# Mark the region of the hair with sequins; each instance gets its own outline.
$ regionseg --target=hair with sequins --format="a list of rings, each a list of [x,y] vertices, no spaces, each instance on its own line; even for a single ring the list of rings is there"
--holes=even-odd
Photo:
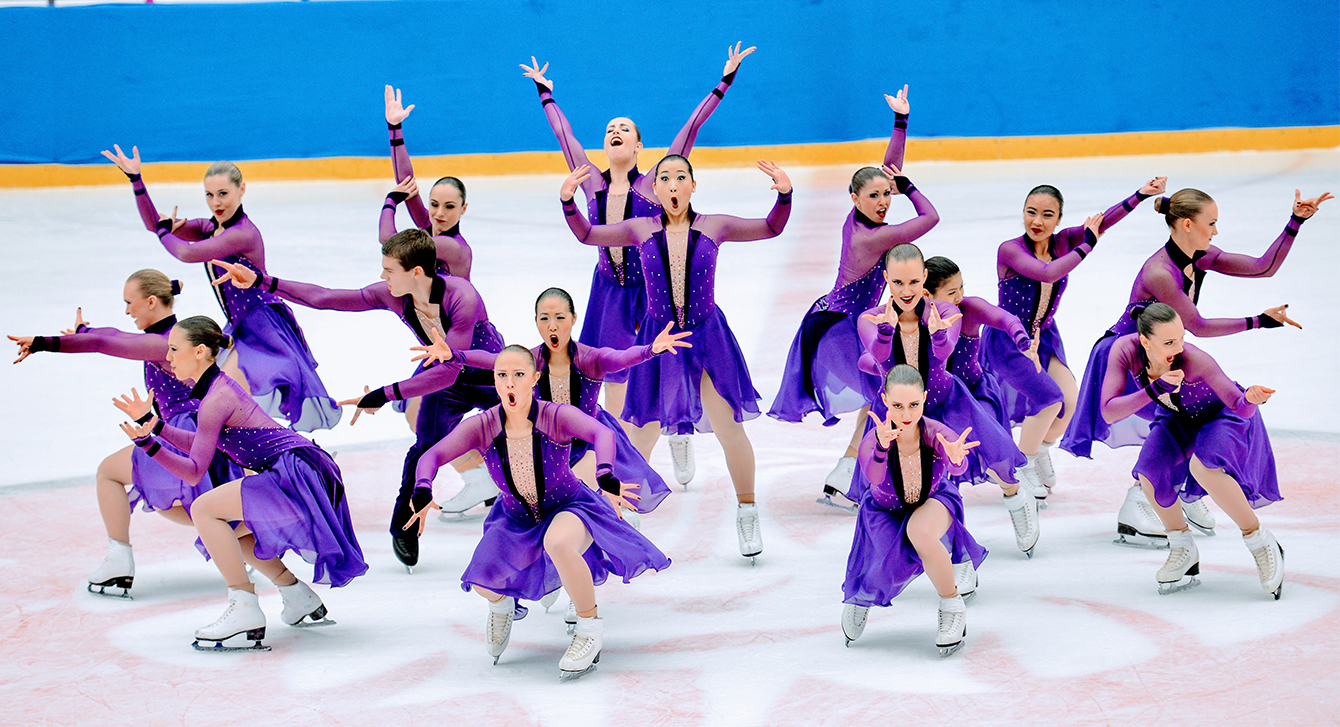
[[[436,181],[433,186],[434,189],[439,186],[446,185],[452,186],[458,190],[460,194],[462,203],[466,201],[466,188],[463,182],[459,178],[452,176],[444,176]]]
[[[505,347],[500,351],[495,359],[495,362],[501,359],[502,356],[510,352],[519,354],[524,356],[529,368],[533,371],[535,368],[534,354],[528,349],[523,346],[516,344],[512,344]]]
[[[182,285],[179,280],[171,280],[163,273],[154,269],[141,269],[130,275],[127,282],[135,282],[142,296],[147,297],[156,297],[167,308],[171,309],[176,295],[181,293]]]
[[[1062,194],[1059,189],[1051,185],[1038,185],[1031,190],[1026,197],[1025,204],[1027,204],[1027,200],[1036,195],[1050,196],[1058,202],[1058,214],[1062,213],[1064,203]]]
[[[190,346],[204,345],[209,348],[212,357],[216,357],[221,349],[231,348],[233,344],[232,338],[224,334],[216,322],[207,316],[192,316],[176,323],[174,327],[181,330]]]
[[[888,251],[885,256],[884,263],[886,269],[896,262],[906,262],[914,260],[925,265],[925,258],[920,248],[914,244],[910,243],[900,243]]]
[[[925,392],[925,383],[918,369],[908,364],[900,364],[895,366],[885,375],[884,384],[884,392],[888,392],[890,388],[896,385],[908,385],[916,387],[920,391]]]
[[[229,181],[236,186],[240,187],[243,182],[243,178],[239,168],[233,162],[227,161],[219,161],[210,165],[205,174],[205,179],[218,175],[226,176]]]
[[[659,172],[659,167],[667,161],[678,160],[683,162],[687,169],[690,179],[693,180],[694,176],[692,165],[686,157],[678,154],[669,154],[658,162],[653,171],[653,180]]]
[[[927,292],[933,295],[940,289],[948,279],[961,272],[959,266],[953,261],[943,256],[934,256],[923,261],[927,271],[924,288]]]
[[[1156,327],[1162,324],[1176,320],[1178,316],[1175,310],[1165,303],[1156,302],[1144,308],[1133,310],[1132,314],[1136,321],[1139,334],[1146,339],[1152,338]]]
[[[436,247],[429,233],[419,229],[407,229],[394,234],[382,244],[382,256],[395,258],[407,273],[417,267],[421,268],[425,275],[433,275],[437,268],[436,257]]]
[[[562,288],[552,287],[543,291],[536,300],[535,309],[538,316],[540,303],[547,299],[554,298],[559,298],[565,302],[570,314],[575,316],[575,304],[570,294]]]
[[[1193,219],[1197,216],[1210,204],[1215,201],[1208,194],[1200,190],[1192,188],[1185,188],[1176,192],[1170,197],[1159,197],[1154,200],[1153,205],[1155,210],[1164,215],[1165,222],[1171,229],[1179,219]]]
[[[889,180],[881,168],[871,166],[867,166],[862,168],[855,172],[849,185],[849,192],[853,194],[859,194],[863,188],[873,181],[879,179]]]

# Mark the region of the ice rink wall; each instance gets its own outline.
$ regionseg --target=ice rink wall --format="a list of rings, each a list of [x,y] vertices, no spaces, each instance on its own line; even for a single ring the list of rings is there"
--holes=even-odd
[[[929,157],[968,158],[1336,146],[1340,134],[1340,0],[1295,5],[1252,1],[1107,3],[1066,0],[945,0],[913,3],[804,0],[625,3],[504,0],[384,0],[206,5],[122,5],[0,9],[0,164],[8,181],[63,183],[55,166],[100,163],[99,149],[136,143],[149,161],[298,160],[253,168],[277,176],[360,176],[361,164],[332,164],[330,160],[377,157],[376,175],[386,174],[382,85],[395,83],[417,107],[405,128],[411,151],[421,155],[465,155],[473,173],[562,169],[533,87],[517,67],[533,55],[549,63],[556,97],[585,144],[598,149],[604,122],[618,114],[635,118],[649,147],[665,146],[721,75],[728,41],[757,45],[720,108],[698,137],[700,148],[780,147],[776,155],[811,162],[845,162],[857,142],[886,136],[893,117],[880,95],[910,83],[914,135]]]

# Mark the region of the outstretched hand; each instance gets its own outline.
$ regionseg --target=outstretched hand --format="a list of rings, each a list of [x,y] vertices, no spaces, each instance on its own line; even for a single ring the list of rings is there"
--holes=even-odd
[[[561,201],[566,202],[572,200],[578,187],[591,176],[591,166],[588,164],[583,164],[571,172],[565,179],[561,188],[560,195]]]
[[[160,213],[160,221],[171,221],[171,232],[175,233],[180,227],[186,223],[186,220],[177,218],[178,209],[175,205],[171,214],[171,215],[164,215]],[[222,229],[221,225],[215,232],[216,236],[219,232],[217,231]]]
[[[620,482],[620,492],[616,494],[601,490],[602,495],[615,509],[620,518],[623,519],[622,509],[636,510],[636,506],[629,500],[640,500],[640,495],[631,492],[631,490],[640,489],[640,485],[633,483],[626,483]]]
[[[545,87],[552,93],[554,86],[552,81],[544,77],[544,73],[546,72],[549,65],[546,61],[542,68],[533,55],[531,59],[532,65],[519,64],[524,71],[523,76],[531,79],[537,83]]]
[[[968,426],[955,441],[946,440],[942,433],[937,433],[936,437],[944,453],[955,466],[961,464],[969,450],[980,445],[979,441],[968,442],[966,438],[973,428]]]
[[[1283,324],[1291,325],[1301,330],[1303,326],[1287,316],[1287,312],[1288,304],[1284,304],[1265,310],[1264,314]]]
[[[61,335],[73,335],[78,333],[81,326],[87,326],[88,324],[82,317],[82,308],[78,307],[76,314],[76,320],[73,329],[66,329],[61,331]]]
[[[1301,198],[1301,191],[1296,188],[1295,195],[1295,200],[1293,208],[1293,214],[1305,219],[1309,218],[1316,213],[1321,203],[1335,197],[1329,193],[1324,193],[1318,197],[1305,200]]]
[[[893,443],[902,432],[902,429],[897,426],[893,419],[893,413],[888,405],[887,395],[881,394],[886,408],[886,415],[883,420],[873,412],[867,410],[867,415],[873,421],[880,448],[887,450],[891,448]]]
[[[676,348],[691,348],[693,345],[682,340],[692,335],[691,330],[676,334],[670,332],[674,324],[673,321],[666,324],[665,328],[657,335],[651,345],[653,353],[659,354],[666,352],[677,355]]]
[[[379,409],[369,408],[358,408],[350,422],[350,426],[354,425],[362,413],[366,412],[371,416],[376,414]],[[361,401],[363,397],[359,397],[338,401],[337,405],[342,406],[357,406]],[[371,388],[365,385],[364,390],[364,394],[371,393]]]
[[[132,147],[132,157],[126,157],[119,145],[114,145],[115,154],[104,149],[101,154],[119,167],[125,174],[130,175],[140,174],[141,169],[141,161],[137,146]]]
[[[12,362],[16,364],[24,360],[32,354],[31,346],[35,338],[34,336],[27,336],[17,337],[11,335],[7,336],[11,341],[15,341],[18,347],[18,358]]]
[[[388,124],[393,125],[402,123],[408,116],[415,106],[411,104],[408,108],[402,106],[402,94],[400,89],[396,89],[386,84],[384,93],[385,103],[385,116]]]
[[[1246,390],[1245,395],[1248,401],[1253,404],[1258,406],[1267,402],[1275,392],[1275,390],[1259,385],[1253,385]]]
[[[908,85],[905,84],[903,88],[899,91],[896,96],[891,96],[887,94],[884,96],[890,108],[896,112],[905,115],[910,114],[910,105],[908,99]]]
[[[780,194],[786,194],[790,192],[792,188],[791,182],[788,175],[778,166],[774,162],[765,160],[758,160],[757,163],[759,169],[770,176],[774,183],[771,189],[775,190]]]
[[[417,535],[422,536],[425,530],[430,510],[441,510],[441,508],[435,501],[431,501],[420,510],[416,512],[402,528],[402,530],[407,531],[417,523]]]
[[[886,324],[897,326],[899,313],[894,309],[893,296],[891,293],[885,302],[884,310],[879,314],[864,313],[861,317],[877,325]]]
[[[239,263],[230,263],[216,259],[210,261],[212,265],[226,270],[225,274],[215,279],[212,285],[219,286],[226,282],[230,282],[239,289],[251,288],[256,282],[258,278],[257,272]]]
[[[137,420],[149,413],[152,409],[154,394],[153,390],[149,388],[147,399],[141,399],[137,389],[132,387],[132,396],[123,395],[112,399],[114,406],[133,420]]]
[[[1150,197],[1163,194],[1166,190],[1167,178],[1165,175],[1160,177],[1156,177],[1148,182],[1139,190],[1140,194]]]
[[[150,436],[158,422],[158,417],[155,415],[148,420],[145,424],[139,425],[132,422],[124,422],[119,425],[121,429],[131,440],[135,440]]]
[[[929,332],[932,335],[938,332],[949,329],[953,323],[957,321],[963,317],[961,312],[944,319],[940,317],[938,306],[932,301],[926,301],[928,317],[926,324]]]
[[[432,340],[431,344],[424,346],[413,346],[410,350],[424,352],[411,358],[411,361],[418,361],[427,359],[425,366],[452,360],[454,355],[452,349],[442,338],[435,327],[429,327],[429,333]]]
[[[725,65],[723,72],[723,77],[729,75],[737,70],[742,60],[756,50],[755,46],[750,47],[741,52],[740,49],[742,42],[737,42],[734,47],[728,46],[728,60]]]

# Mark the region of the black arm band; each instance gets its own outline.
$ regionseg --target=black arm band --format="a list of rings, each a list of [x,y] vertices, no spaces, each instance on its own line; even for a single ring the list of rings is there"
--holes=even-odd
[[[906,195],[908,192],[915,188],[910,179],[901,175],[896,175],[893,180],[900,194]]]
[[[277,290],[280,281],[277,277],[269,276],[269,280],[268,285],[264,287],[269,293],[274,294]]]
[[[905,130],[907,129],[909,115],[895,112],[895,128]]]
[[[383,388],[379,388],[366,394],[359,401],[358,408],[363,409],[379,409],[387,403],[389,399],[384,392]]]
[[[1256,327],[1261,328],[1278,328],[1283,326],[1284,324],[1272,317],[1263,313],[1257,316],[1256,319],[1258,323]]]
[[[621,485],[618,479],[611,473],[602,473],[597,476],[598,487],[604,492],[611,494],[618,495],[621,490]]]
[[[731,72],[727,74],[722,77],[722,82],[726,83],[728,86],[732,84],[738,70],[738,67],[736,70]]]
[[[46,336],[35,336],[29,347],[29,352],[40,352],[44,351],[51,352],[59,352],[60,348],[59,337],[55,336],[50,337]]]
[[[134,420],[139,425],[145,425],[149,420],[153,418],[154,413],[151,409],[150,411]]]
[[[395,191],[388,193],[387,198],[397,205],[401,204],[409,197],[408,193],[398,191]]]
[[[171,232],[172,228],[172,221],[169,219],[160,219],[156,225],[155,229],[156,233],[161,237],[166,234]]]
[[[398,130],[402,128],[402,123],[396,123],[394,124],[388,123],[388,130]]]

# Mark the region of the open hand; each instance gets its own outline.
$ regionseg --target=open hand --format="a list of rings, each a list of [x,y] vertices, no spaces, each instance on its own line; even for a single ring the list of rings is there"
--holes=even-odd
[[[886,409],[886,417],[882,420],[873,412],[867,410],[867,414],[873,422],[880,447],[886,450],[890,449],[893,443],[902,432],[893,419],[893,413],[888,406],[887,397],[881,393]]]
[[[1101,228],[1104,217],[1104,213],[1098,213],[1086,219],[1084,227],[1094,235],[1095,240],[1099,238],[1104,234]]]
[[[158,417],[155,415],[148,420],[145,424],[139,425],[132,422],[124,422],[120,424],[121,430],[132,440],[137,440],[152,435],[154,427],[158,424]]]
[[[429,327],[429,333],[432,340],[431,345],[410,347],[412,351],[419,351],[424,352],[411,358],[411,362],[427,359],[426,365],[445,362],[452,360],[454,354],[449,345],[443,340],[435,327]]]
[[[367,408],[358,408],[350,422],[350,426],[354,425],[362,413],[366,412],[371,416],[376,414],[379,409]],[[357,406],[361,401],[363,397],[359,397],[338,401],[337,405],[342,406]],[[365,385],[364,392],[366,394],[371,392],[370,387]]]
[[[742,42],[737,42],[734,47],[728,46],[728,60],[725,65],[723,72],[723,77],[729,75],[737,70],[743,58],[751,54],[757,49],[754,45],[741,52],[740,49]]]
[[[252,287],[259,277],[257,272],[241,264],[230,263],[217,259],[210,263],[225,270],[225,274],[215,279],[213,285],[218,286],[230,281],[236,288],[244,289]]]
[[[545,87],[552,93],[554,87],[553,82],[545,78],[544,74],[547,70],[549,64],[546,62],[542,68],[533,55],[531,59],[532,65],[528,66],[524,64],[519,65],[524,71],[523,76],[531,79],[537,83]]]
[[[788,175],[778,166],[773,162],[765,160],[758,160],[757,164],[759,169],[770,176],[774,183],[771,189],[775,190],[780,194],[786,194],[790,192],[792,188],[791,182]]]
[[[673,355],[677,355],[676,348],[689,348],[693,345],[681,340],[692,335],[691,330],[676,334],[669,333],[675,322],[666,323],[665,328],[660,332],[651,344],[653,353],[660,353],[669,352]]]
[[[631,501],[636,500],[640,500],[640,495],[631,492],[631,490],[640,489],[640,485],[633,483],[626,483],[620,482],[620,492],[616,494],[600,490],[605,499],[615,508],[621,520],[623,518],[622,509],[636,510],[635,504]]]
[[[583,164],[572,171],[564,181],[560,193],[560,199],[565,203],[572,200],[578,187],[591,176],[591,166],[588,164]]]
[[[440,506],[434,501],[431,501],[420,510],[416,512],[402,528],[402,530],[407,531],[417,523],[417,535],[422,536],[425,530],[430,510],[441,510]]]
[[[905,84],[903,88],[897,92],[897,96],[891,96],[887,94],[884,96],[891,109],[898,113],[905,115],[910,114],[910,105],[908,99],[908,85]]]
[[[114,145],[115,154],[104,149],[101,154],[119,167],[125,174],[130,175],[139,174],[141,169],[141,162],[137,146],[132,146],[132,152],[133,156],[128,158],[124,154],[119,145]]]
[[[149,413],[152,409],[154,394],[152,390],[148,390],[148,399],[141,399],[137,389],[132,387],[132,396],[123,395],[118,398],[114,396],[113,401],[114,406],[133,420],[137,420]]]
[[[968,427],[959,435],[958,439],[951,441],[946,439],[942,433],[937,433],[936,437],[944,453],[955,466],[961,464],[969,450],[980,445],[979,441],[970,442],[966,440],[973,427]]]
[[[402,123],[408,116],[415,106],[412,104],[407,108],[402,105],[401,89],[395,89],[390,85],[386,85],[384,90],[385,106],[385,116],[388,124],[393,125]]]
[[[1309,218],[1316,213],[1321,203],[1335,197],[1329,193],[1324,193],[1318,197],[1305,200],[1301,198],[1301,191],[1296,189],[1295,194],[1295,200],[1293,208],[1293,214],[1305,219]]]

